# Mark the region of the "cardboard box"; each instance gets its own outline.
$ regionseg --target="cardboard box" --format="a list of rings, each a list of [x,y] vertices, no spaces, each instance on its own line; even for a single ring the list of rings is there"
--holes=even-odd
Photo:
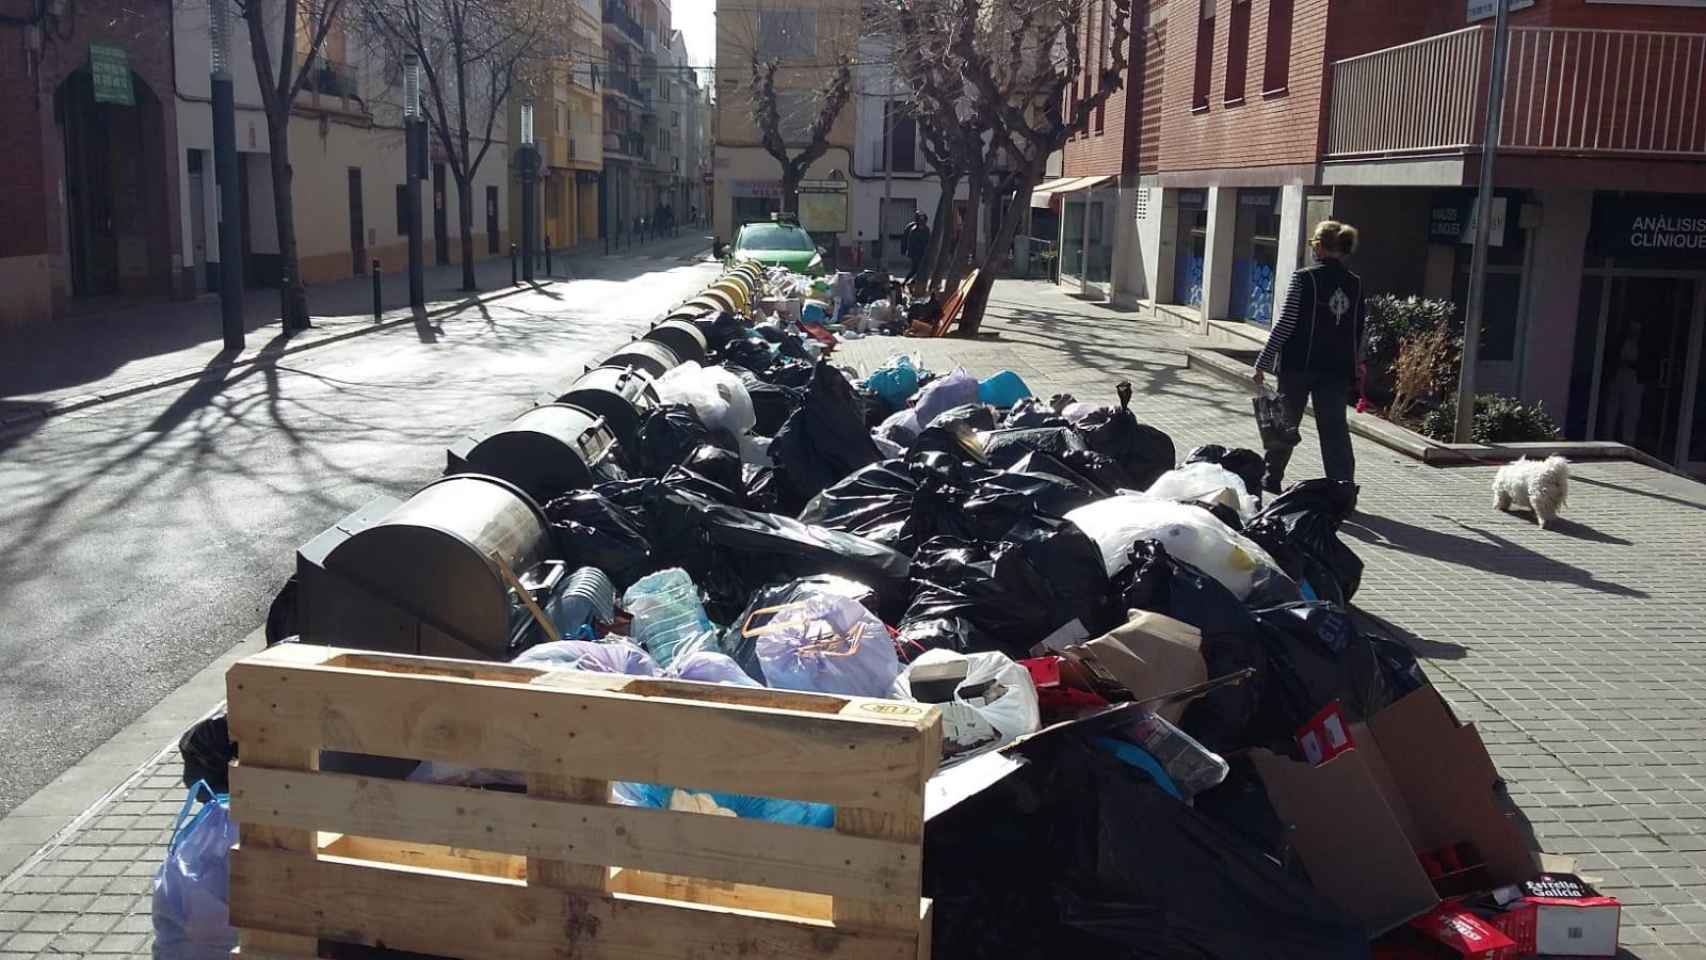
[[[1459,903],[1442,903],[1422,916],[1410,921],[1409,925],[1466,960],[1514,960],[1518,957],[1516,941]]]
[[[1612,957],[1617,955],[1621,904],[1614,898],[1602,896],[1577,877],[1543,875],[1508,890],[1496,891],[1495,896],[1503,905],[1504,912],[1493,918],[1492,923],[1516,943],[1519,957],[1538,955],[1564,957]]]
[[[1536,875],[1539,869],[1519,827],[1508,818],[1494,791],[1498,775],[1473,724],[1460,726],[1436,691],[1425,687],[1402,698],[1363,723],[1351,723],[1351,739],[1356,746],[1315,766],[1258,749],[1250,755],[1279,817],[1293,827],[1293,846],[1315,885],[1325,896],[1362,921],[1373,936],[1432,910],[1441,900],[1419,854],[1465,844],[1479,855],[1490,885],[1512,884]]]
[[[1128,622],[1103,636],[1069,648],[1069,654],[1082,661],[1092,670],[1107,674],[1131,692],[1134,700],[1142,701],[1169,692],[1201,684],[1208,679],[1206,666],[1200,651],[1201,633],[1197,628],[1163,615],[1145,611],[1133,611]],[[1158,708],[1157,712],[1176,724],[1182,715],[1185,705],[1181,703]]]

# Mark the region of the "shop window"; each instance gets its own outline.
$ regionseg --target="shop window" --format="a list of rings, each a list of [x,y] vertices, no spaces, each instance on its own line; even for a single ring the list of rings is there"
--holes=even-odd
[[[1192,103],[1193,109],[1207,109],[1211,84],[1215,21],[1213,0],[1203,0],[1203,9],[1197,33],[1195,69]]]
[[[1262,325],[1270,324],[1272,318],[1280,224],[1279,191],[1270,189],[1239,189],[1237,193],[1237,205],[1234,223],[1234,245],[1228,317]]]
[[[1228,27],[1228,54],[1226,67],[1224,101],[1229,104],[1243,101],[1245,93],[1251,23],[1251,0],[1233,0]]]
[[[1285,90],[1288,84],[1294,10],[1293,0],[1270,0],[1265,40],[1263,93],[1276,93]]]
[[[1176,245],[1173,296],[1171,302],[1200,309],[1204,300],[1202,285],[1205,257],[1208,216],[1204,191],[1187,191],[1185,196],[1180,197],[1175,241]]]

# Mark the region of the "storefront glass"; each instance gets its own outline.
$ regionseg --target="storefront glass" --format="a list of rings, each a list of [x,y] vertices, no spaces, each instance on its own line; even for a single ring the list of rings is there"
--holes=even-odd
[[[1173,295],[1171,302],[1201,309],[1203,302],[1203,280],[1208,219],[1205,190],[1179,190],[1175,248]]]
[[[1109,184],[1073,191],[1064,197],[1061,271],[1063,275],[1075,277],[1092,284],[1107,284],[1111,278],[1113,223],[1118,196],[1117,189]]]
[[[1228,317],[1265,326],[1271,324],[1277,260],[1280,211],[1278,189],[1242,189],[1237,191],[1238,201],[1235,220],[1235,232],[1231,290]]]

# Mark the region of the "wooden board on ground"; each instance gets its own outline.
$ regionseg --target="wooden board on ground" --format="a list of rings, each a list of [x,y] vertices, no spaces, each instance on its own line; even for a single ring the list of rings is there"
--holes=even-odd
[[[941,312],[933,327],[927,327],[916,333],[911,329],[907,330],[908,335],[943,337],[957,320],[962,311],[979,274],[979,269],[973,269],[962,281],[958,287],[943,301]]]
[[[247,952],[312,957],[316,941],[396,949],[468,960],[571,956],[593,958],[710,956],[884,958],[928,956],[929,902],[921,898],[923,794],[939,757],[940,719],[935,708],[903,703],[287,645],[244,659],[228,673],[229,722],[244,759],[233,768],[231,810],[241,829],[230,878],[231,916]],[[624,780],[833,804],[835,827],[819,828],[612,803],[610,785]],[[430,760],[467,767],[511,771],[530,788],[525,794],[318,771],[322,750]]]

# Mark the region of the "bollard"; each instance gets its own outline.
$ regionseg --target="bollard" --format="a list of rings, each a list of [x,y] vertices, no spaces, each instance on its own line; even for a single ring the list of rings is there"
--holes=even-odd
[[[547,234],[544,239],[545,274],[548,279],[552,272],[552,248],[550,236]]]
[[[372,258],[371,266],[373,314],[375,322],[380,321],[382,314],[382,295],[381,262],[379,258]]]
[[[510,246],[510,255],[512,270],[512,285],[518,285],[519,279],[517,253],[517,245],[513,242]]]

